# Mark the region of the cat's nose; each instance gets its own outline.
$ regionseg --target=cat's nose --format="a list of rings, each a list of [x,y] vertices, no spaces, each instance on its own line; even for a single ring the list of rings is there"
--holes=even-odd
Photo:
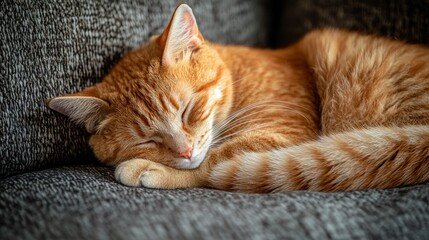
[[[192,149],[193,151],[192,147],[188,147],[185,151],[178,153],[178,155],[176,156],[187,159],[191,159],[192,155]]]

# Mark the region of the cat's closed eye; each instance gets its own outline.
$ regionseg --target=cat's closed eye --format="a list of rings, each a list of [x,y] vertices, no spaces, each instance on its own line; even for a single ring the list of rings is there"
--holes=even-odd
[[[139,142],[133,145],[132,147],[155,147],[157,143],[156,141],[152,140],[149,140],[145,141]]]
[[[181,119],[183,124],[186,124],[188,119],[188,117],[191,111],[192,107],[193,106],[189,106],[191,105],[191,101],[190,100],[184,109],[181,117]]]

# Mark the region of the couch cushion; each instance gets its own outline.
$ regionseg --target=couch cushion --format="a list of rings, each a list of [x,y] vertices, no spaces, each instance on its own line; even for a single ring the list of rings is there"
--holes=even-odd
[[[386,190],[378,190],[338,193],[295,192],[272,194],[250,194],[232,193],[209,189],[157,190],[127,187],[114,182],[112,169],[93,165],[54,168],[10,177],[0,180],[0,235],[4,239],[203,239],[352,239],[425,239],[429,233],[429,185],[422,185]]]
[[[427,0],[396,0],[392,1],[378,0],[301,0],[299,1],[278,1],[278,23],[279,27],[277,32],[276,43],[277,46],[284,46],[292,43],[301,37],[311,29],[323,27],[330,27],[341,28],[386,36],[414,43],[429,44],[429,31],[427,30],[429,25],[429,5]]]
[[[124,53],[144,43],[151,35],[161,33],[178,2],[174,0],[165,1],[149,0],[145,1],[73,0],[56,1],[52,0],[40,1],[25,0],[21,1],[6,0],[2,2],[0,10],[0,41],[2,45],[0,51],[1,56],[0,97],[0,177],[14,174],[54,164],[76,162],[76,159],[86,160],[92,156],[86,143],[84,130],[69,122],[65,117],[47,109],[44,102],[47,98],[78,91],[99,81]],[[193,8],[201,30],[206,39],[218,42],[265,46],[268,41],[268,4],[261,0],[242,1],[238,0],[224,1],[206,1],[190,0],[186,2]]]

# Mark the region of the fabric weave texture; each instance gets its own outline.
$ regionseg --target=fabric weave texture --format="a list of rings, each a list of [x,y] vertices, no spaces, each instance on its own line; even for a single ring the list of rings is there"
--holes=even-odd
[[[423,185],[386,190],[375,190],[339,193],[298,192],[271,194],[251,194],[233,193],[207,189],[159,190],[126,187],[119,184],[114,180],[112,169],[93,165],[78,165],[33,172],[7,178],[0,182],[0,239],[242,239],[401,239],[407,236],[411,239],[427,239],[429,232],[429,185]]]

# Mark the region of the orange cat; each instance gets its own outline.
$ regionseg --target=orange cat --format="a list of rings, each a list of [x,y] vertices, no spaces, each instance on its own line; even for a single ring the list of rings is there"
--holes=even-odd
[[[297,190],[342,191],[376,188],[387,188],[429,181],[429,49],[383,38],[330,29],[313,31],[296,44],[285,49],[263,50],[246,47],[218,45],[205,41],[199,31],[191,9],[183,4],[178,7],[163,34],[152,38],[149,43],[125,56],[100,83],[79,93],[53,98],[48,101],[49,107],[84,125],[92,135],[89,142],[97,158],[103,163],[116,166],[115,176],[118,181],[126,185],[159,188],[208,187],[234,191],[257,192],[272,192]]]

